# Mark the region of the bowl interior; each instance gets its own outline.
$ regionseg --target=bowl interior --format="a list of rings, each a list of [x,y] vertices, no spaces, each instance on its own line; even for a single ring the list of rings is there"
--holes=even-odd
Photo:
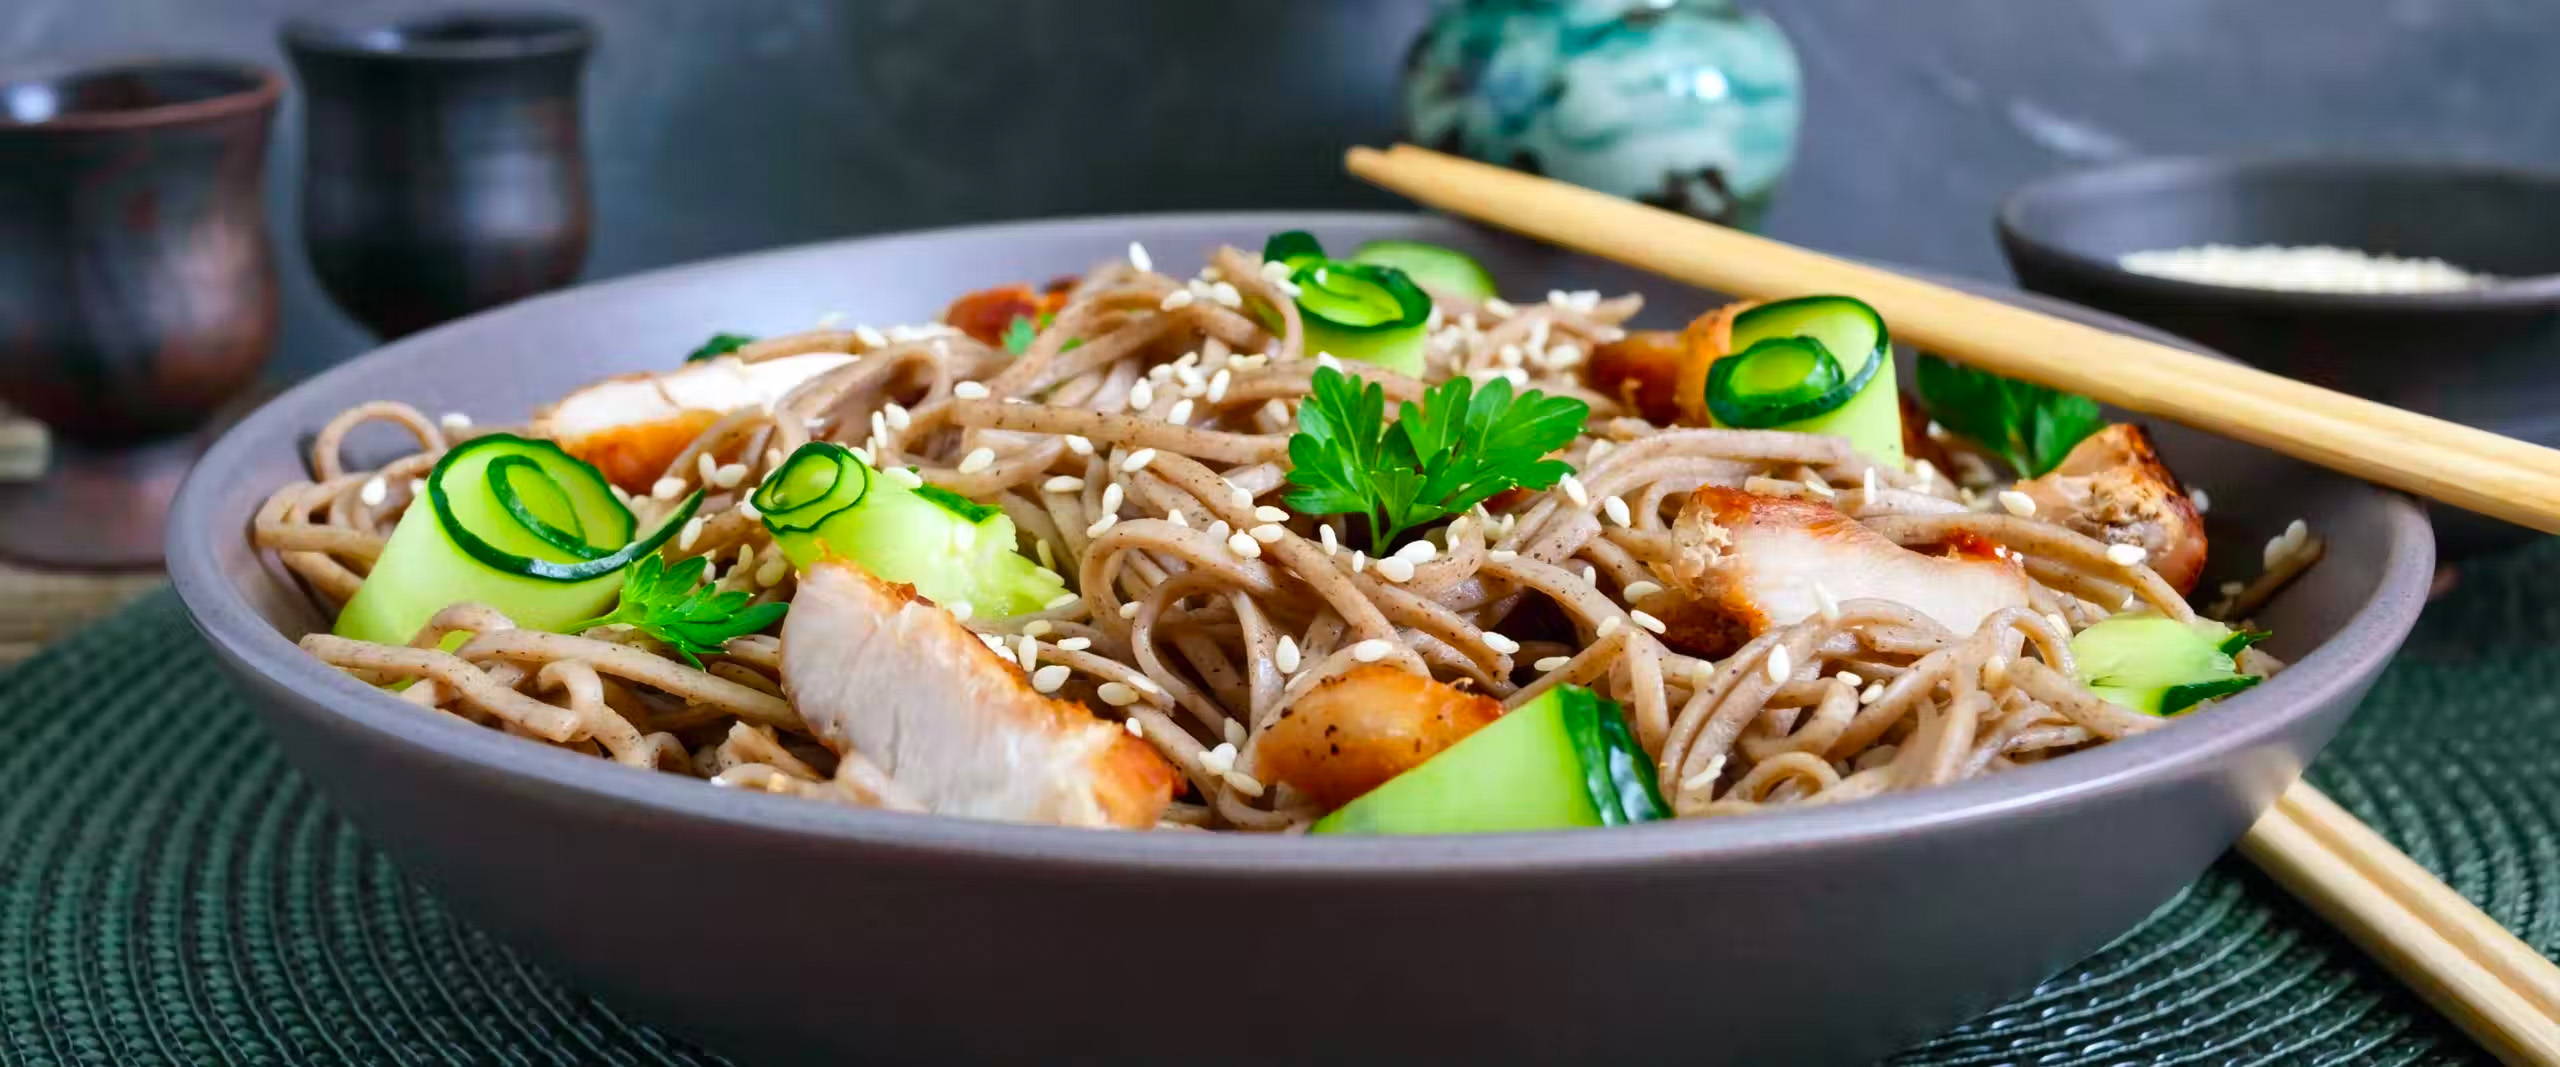
[[[469,760],[675,814],[936,844],[1123,859],[1322,867],[1343,862],[1417,871],[1439,861],[1519,863],[1525,853],[1494,840],[1450,838],[1427,844],[1264,840],[1234,835],[1104,835],[872,813],[719,789],[670,775],[642,775],[437,717],[426,717],[303,656],[291,639],[325,623],[311,599],[283,569],[250,548],[243,533],[265,494],[306,475],[303,455],[313,432],[337,411],[372,399],[402,399],[431,415],[460,411],[482,424],[514,423],[550,397],[607,374],[676,366],[702,338],[720,330],[769,336],[811,326],[823,315],[882,326],[933,319],[954,295],[976,287],[1082,271],[1142,240],[1163,269],[1186,272],[1219,243],[1255,248],[1270,231],[1305,227],[1336,248],[1389,236],[1445,243],[1477,253],[1518,297],[1577,287],[1646,294],[1645,324],[1677,325],[1719,298],[1556,249],[1440,220],[1407,215],[1273,213],[1109,218],[970,228],[803,247],[679,268],[528,301],[411,337],[302,384],[233,429],[199,468],[177,505],[170,566],[200,628],[250,669],[368,727]],[[1823,835],[1885,833],[2013,805],[2052,803],[2124,776],[2262,740],[2379,667],[2413,619],[2433,557],[2424,521],[2407,500],[2257,449],[2172,426],[2153,426],[2172,465],[2214,497],[2209,521],[2220,544],[2207,583],[2255,572],[2260,544],[2299,517],[2331,541],[2330,557],[2261,617],[2279,633],[2271,649],[2303,667],[2171,729],[1960,785],[1826,809],[1588,834],[1543,834],[1542,859],[1660,856],[1662,845],[1772,847]],[[394,430],[376,426],[354,435],[346,447],[356,464],[408,449]],[[2004,297],[2139,333],[2144,329],[2029,295]]]
[[[2490,166],[2326,160],[2258,160],[2189,159],[2149,162],[2071,174],[2030,185],[2003,207],[2003,223],[2036,241],[2109,264],[2125,253],[2204,244],[2332,245],[2404,257],[2434,257],[2467,269],[2519,280],[2560,273],[2560,173]]]

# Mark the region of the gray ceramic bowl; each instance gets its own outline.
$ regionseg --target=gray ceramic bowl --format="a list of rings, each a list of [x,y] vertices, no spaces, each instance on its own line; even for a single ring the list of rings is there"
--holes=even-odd
[[[979,227],[809,246],[685,267],[543,297],[411,337],[300,385],[236,427],[208,455],[177,501],[169,565],[192,617],[298,765],[409,872],[470,918],[629,1010],[753,1062],[956,1059],[1584,1061],[1859,1062],[1934,1033],[2026,988],[2134,925],[2223,851],[2332,735],[2415,620],[2432,565],[2428,527],[2409,501],[2248,448],[2170,429],[2162,444],[2180,470],[2213,489],[2226,567],[2254,567],[2259,542],[2299,515],[2333,540],[2331,556],[2267,614],[2294,669],[2229,703],[2149,736],[1956,787],[1818,810],[1600,831],[1398,840],[1105,833],[848,810],[625,769],[420,712],[305,658],[292,638],[323,623],[302,591],[244,542],[251,514],[270,487],[301,475],[303,442],[335,410],[376,397],[504,420],[597,375],[668,365],[713,329],[784,332],[833,309],[875,323],[926,319],[968,287],[1077,271],[1143,239],[1160,263],[1185,267],[1218,242],[1252,246],[1276,228],[1307,227],[1335,246],[1395,235],[1472,248],[1519,294],[1586,286],[1647,291],[1664,323],[1701,308],[1704,294],[1442,221],[1390,214],[1236,214],[1107,218]],[[2131,332],[2141,328],[2035,297],[2003,297]]]

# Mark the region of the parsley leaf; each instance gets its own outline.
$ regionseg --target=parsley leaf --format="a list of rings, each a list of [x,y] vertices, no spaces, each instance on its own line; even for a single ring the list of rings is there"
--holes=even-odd
[[[2022,477],[2035,477],[2050,471],[2082,440],[2105,425],[2099,406],[2090,398],[1999,376],[1923,353],[1918,360],[1915,385],[1922,405],[1939,424],[2001,457]]]
[[[1009,354],[1018,356],[1026,352],[1036,339],[1038,332],[1047,328],[1055,319],[1055,314],[1042,314],[1036,322],[1027,316],[1016,314],[1008,324],[1001,337],[1001,345]],[[1071,338],[1060,346],[1059,352],[1071,351],[1082,343],[1082,338]]]
[[[788,605],[780,602],[750,605],[751,594],[738,590],[715,592],[715,587],[701,582],[710,562],[700,555],[670,566],[654,553],[627,567],[618,606],[609,614],[564,628],[572,633],[607,624],[628,624],[669,645],[681,658],[698,669],[702,664],[699,655],[720,653],[727,640],[765,630],[786,614]]]
[[[720,332],[713,335],[685,357],[687,362],[703,361],[734,352],[740,348],[755,341],[754,336],[724,332]]]
[[[1386,421],[1383,389],[1324,366],[1314,373],[1311,392],[1299,408],[1299,428],[1289,441],[1291,489],[1283,499],[1300,513],[1365,515],[1373,549],[1385,552],[1406,530],[1464,512],[1475,504],[1514,487],[1542,491],[1573,470],[1567,463],[1546,457],[1578,436],[1590,410],[1582,401],[1531,391],[1514,395],[1509,381],[1498,378],[1480,387],[1468,377],[1453,378],[1426,392],[1421,404],[1402,403],[1397,421]]]

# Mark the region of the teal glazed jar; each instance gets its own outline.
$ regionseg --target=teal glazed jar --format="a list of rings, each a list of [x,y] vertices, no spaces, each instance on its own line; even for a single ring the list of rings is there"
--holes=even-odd
[[[1723,0],[1462,0],[1442,6],[1408,53],[1403,81],[1403,120],[1408,141],[1550,177],[1731,225],[1755,229],[1792,160],[1802,105],[1802,78],[1793,48],[1775,22]]]

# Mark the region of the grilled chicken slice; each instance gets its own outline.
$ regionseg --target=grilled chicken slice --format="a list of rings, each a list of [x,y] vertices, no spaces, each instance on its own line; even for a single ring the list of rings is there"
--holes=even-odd
[[[1156,750],[1081,705],[1036,693],[1016,667],[1000,659],[948,612],[843,560],[827,559],[803,574],[782,634],[782,683],[794,706],[820,740],[835,751],[859,750],[936,814],[1089,827],[1152,827],[1166,808],[1178,779]]]
[[[2147,552],[2148,564],[2182,595],[2192,590],[2199,579],[2208,550],[2203,521],[2177,478],[2160,460],[2146,432],[2134,424],[2113,424],[2079,442],[2053,471],[2015,486],[2036,503],[2036,515],[2103,542],[2140,544]]]
[[[841,353],[809,353],[750,363],[726,356],[688,364],[674,371],[616,376],[581,387],[535,415],[531,431],[558,442],[568,453],[596,466],[611,482],[633,493],[646,493],[666,468],[703,429],[727,413],[744,407],[768,407],[808,379],[853,362],[854,356]]]
[[[1329,810],[1343,805],[1417,765],[1502,715],[1501,702],[1393,667],[1375,664],[1359,667],[1321,683],[1283,711],[1255,743],[1255,774],[1265,782],[1286,783]]]
[[[1584,366],[1585,376],[1595,390],[1612,397],[1657,425],[1709,425],[1711,420],[1704,404],[1704,389],[1711,364],[1730,351],[1733,320],[1757,302],[1742,301],[1715,308],[1697,317],[1681,331],[1633,330],[1619,340],[1597,346]]]
[[[1669,588],[1649,599],[1648,610],[1666,622],[1665,642],[1694,655],[1723,656],[1760,633],[1818,614],[1823,593],[1835,602],[1874,597],[1904,604],[1957,633],[1972,633],[1986,616],[2006,607],[2027,605],[2030,586],[2022,566],[1985,545],[1959,545],[1940,556],[1903,548],[1827,504],[1805,499],[1761,495],[1709,485],[1695,490],[1675,522],[1676,558],[1656,567]]]
[[[1035,330],[1063,307],[1078,278],[1067,277],[1053,280],[1038,291],[1025,284],[1006,285],[966,293],[949,305],[943,316],[944,323],[987,345],[1003,346],[1005,334],[1017,318],[1029,320]]]

